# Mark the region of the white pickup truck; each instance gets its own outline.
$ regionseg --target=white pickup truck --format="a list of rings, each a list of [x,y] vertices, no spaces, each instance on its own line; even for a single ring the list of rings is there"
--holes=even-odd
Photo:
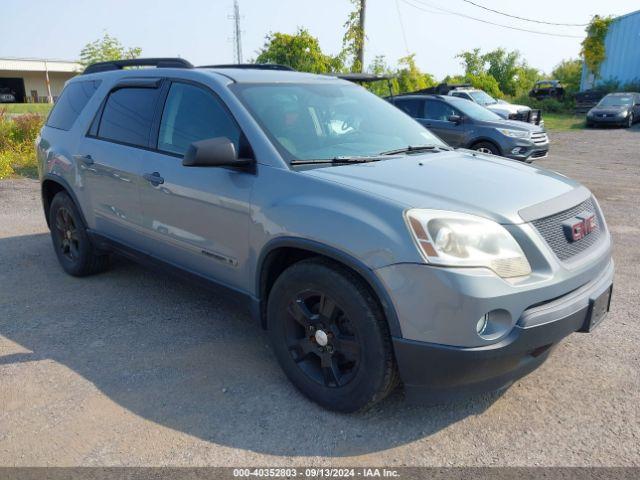
[[[527,106],[521,105],[511,104],[502,100],[498,100],[481,90],[473,88],[466,88],[455,88],[450,90],[447,95],[463,98],[479,104],[489,109],[498,115],[505,119],[518,120],[542,126],[544,125],[540,110],[534,110]]]

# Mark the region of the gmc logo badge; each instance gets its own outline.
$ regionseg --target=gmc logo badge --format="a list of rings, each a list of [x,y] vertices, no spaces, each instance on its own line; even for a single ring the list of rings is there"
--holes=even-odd
[[[570,242],[574,242],[580,240],[598,228],[595,214],[588,212],[583,212],[575,217],[563,222],[563,229],[567,238]]]

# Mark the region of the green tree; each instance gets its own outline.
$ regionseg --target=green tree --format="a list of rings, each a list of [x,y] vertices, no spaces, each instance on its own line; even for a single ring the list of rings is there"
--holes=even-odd
[[[411,54],[407,56],[400,58],[398,62],[399,67],[396,73],[397,79],[398,91],[394,93],[401,93],[410,92],[434,86],[436,82],[432,75],[421,72],[415,63],[415,54]]]
[[[397,78],[392,78],[389,82],[383,81],[371,82],[364,85],[371,92],[379,96],[387,96],[391,94],[395,94],[399,91]],[[384,55],[378,55],[374,59],[367,69],[368,72],[377,75],[381,75],[395,76],[395,73],[387,63]],[[391,84],[392,92],[388,89]]]
[[[86,44],[80,53],[80,63],[86,66],[92,63],[114,60],[138,58],[142,54],[142,49],[138,47],[125,48],[117,38],[111,36],[105,32],[102,38],[90,43]]]
[[[493,96],[500,97],[504,95],[516,96],[528,91],[536,80],[540,78],[540,74],[538,70],[527,65],[518,51],[510,51],[500,48],[483,54],[480,49],[476,49],[459,53],[456,57],[461,59],[461,64],[465,71],[465,80],[477,88],[481,88]]]
[[[476,47],[476,49],[459,53],[456,57],[461,59],[461,65],[463,66],[466,75],[479,75],[486,72],[485,63],[483,56],[480,49]]]
[[[300,71],[315,73],[325,73],[343,71],[343,62],[341,56],[332,56],[322,52],[317,38],[313,37],[306,29],[300,27],[294,35],[277,32],[270,33],[265,37],[265,42],[255,61],[259,63],[272,63],[286,65]]]
[[[361,17],[361,0],[350,0],[354,9],[349,14],[347,20],[343,26],[345,29],[345,33],[343,37],[343,49],[342,54],[344,58],[349,59],[351,63],[350,70],[353,72],[359,72],[363,71],[363,66],[359,58],[364,48],[365,36],[363,28],[363,23]]]
[[[481,57],[484,63],[488,65],[486,73],[494,77],[498,84],[500,89],[504,94],[511,95],[516,95],[516,78],[521,68],[525,66],[520,60],[520,55],[518,51],[507,52],[504,48],[499,48],[485,54]]]
[[[552,78],[560,81],[564,86],[566,92],[573,93],[578,91],[580,86],[582,71],[582,60],[578,59],[572,59],[568,60],[564,60],[557,65],[552,72]]]

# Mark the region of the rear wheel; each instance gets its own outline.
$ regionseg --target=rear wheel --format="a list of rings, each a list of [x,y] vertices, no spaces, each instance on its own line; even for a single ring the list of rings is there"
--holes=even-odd
[[[67,193],[61,191],[54,196],[49,211],[49,223],[53,245],[60,264],[67,273],[74,276],[85,276],[105,270],[108,266],[109,260],[108,255],[97,251],[90,242],[85,226],[76,206]]]
[[[365,409],[386,397],[398,383],[397,373],[387,324],[379,305],[361,279],[350,271],[334,263],[320,259],[311,259],[297,263],[285,270],[275,282],[268,299],[267,315],[270,338],[278,361],[291,382],[308,397],[328,409],[344,412],[352,412]]]
[[[491,143],[489,142],[478,142],[472,148],[472,149],[482,153],[494,155],[500,155],[500,153],[497,147]]]

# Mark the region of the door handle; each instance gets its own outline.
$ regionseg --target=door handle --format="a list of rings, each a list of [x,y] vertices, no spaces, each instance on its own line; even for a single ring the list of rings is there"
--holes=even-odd
[[[144,173],[143,178],[151,183],[152,185],[157,186],[164,183],[164,178],[160,176],[159,172],[155,172],[151,173]]]
[[[79,155],[74,155],[74,159],[81,162],[86,165],[92,165],[94,164],[94,160],[90,154],[77,154]]]

